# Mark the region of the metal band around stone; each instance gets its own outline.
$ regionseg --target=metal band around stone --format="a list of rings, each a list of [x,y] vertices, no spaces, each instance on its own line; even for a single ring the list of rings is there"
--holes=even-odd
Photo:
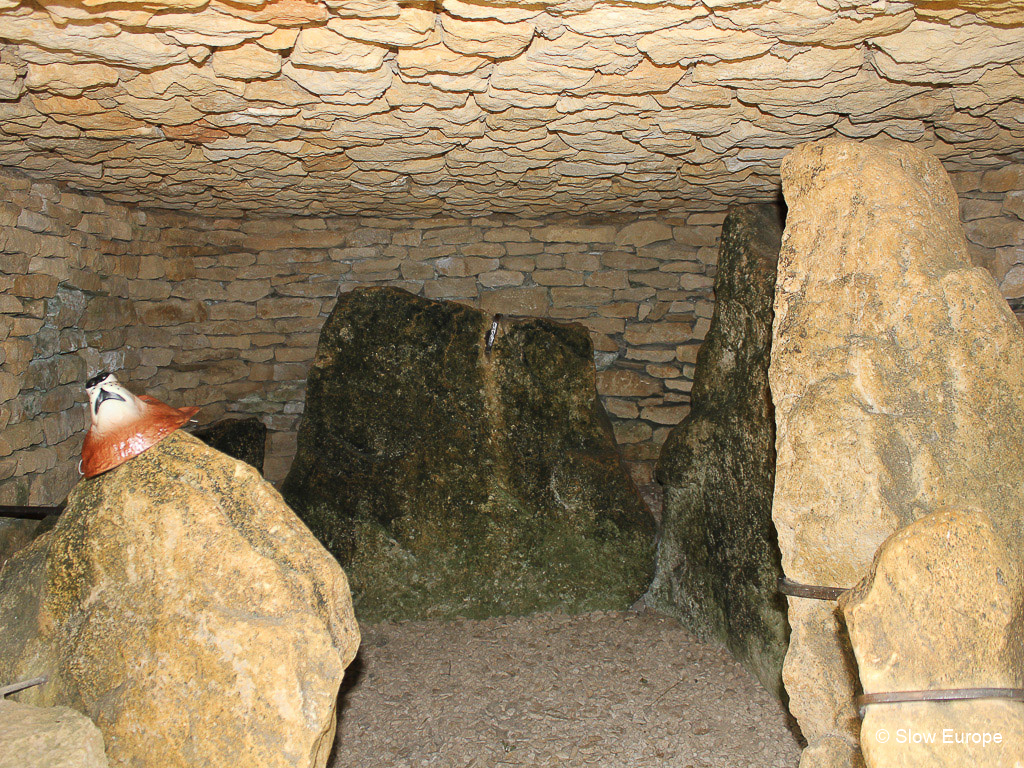
[[[862,720],[866,706],[880,704],[891,704],[909,702],[930,702],[959,701],[985,699],[1001,699],[1015,701],[1024,703],[1024,689],[1006,688],[986,688],[949,689],[941,690],[921,690],[864,694],[857,696],[855,702]]]
[[[0,505],[0,518],[25,519],[41,520],[51,514],[58,514],[64,509],[65,503],[55,506],[36,506],[14,505]]]
[[[820,600],[835,601],[849,589],[840,587],[807,585],[783,577],[778,579],[777,588],[779,592],[788,596]]]
[[[45,684],[49,678],[43,676],[37,677],[4,686],[0,686],[0,700],[9,695],[34,686]]]

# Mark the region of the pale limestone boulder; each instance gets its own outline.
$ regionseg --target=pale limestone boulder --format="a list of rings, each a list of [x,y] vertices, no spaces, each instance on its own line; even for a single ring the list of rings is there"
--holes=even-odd
[[[1018,540],[1011,547],[996,531],[987,515],[979,510],[943,510],[928,515],[893,535],[879,550],[868,576],[840,601],[865,693],[986,687],[1024,687],[1024,585]],[[1024,752],[1024,705],[992,699],[960,702],[880,704],[867,706],[861,732],[861,743],[868,768],[941,768],[1015,766]],[[977,733],[978,741],[963,735]]]
[[[108,768],[102,734],[89,718],[68,707],[38,707],[0,698],[0,768]]]
[[[777,465],[773,511],[786,575],[801,583],[849,587],[864,577],[879,546],[897,530],[929,512],[956,504],[989,509],[996,528],[1008,541],[1019,541],[1023,509],[1024,456],[1019,449],[1024,437],[1024,335],[989,273],[971,265],[959,221],[957,197],[939,161],[915,149],[900,145],[874,146],[831,140],[800,146],[783,162],[783,185],[789,212],[779,265],[770,379],[777,424]],[[851,703],[857,683],[853,655],[832,603],[790,598],[789,617],[792,633],[783,674],[792,709],[809,744],[802,767],[858,765],[859,721]]]
[[[242,766],[323,768],[331,748],[336,722],[336,699],[343,672],[354,656],[359,639],[345,573],[253,467],[218,453],[180,430],[120,467],[77,485],[54,529],[17,553],[0,571],[0,681],[46,676],[50,682],[18,694],[24,703],[70,706],[89,716],[102,731],[111,765],[137,768],[213,768]]]

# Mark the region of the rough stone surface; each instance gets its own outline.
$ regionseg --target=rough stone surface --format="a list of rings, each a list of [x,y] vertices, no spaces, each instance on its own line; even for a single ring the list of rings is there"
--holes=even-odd
[[[16,552],[29,544],[35,537],[40,522],[35,520],[0,519],[0,568]]]
[[[105,754],[102,734],[89,718],[67,707],[38,707],[19,703],[9,699],[0,699],[0,768],[108,768],[108,762]]]
[[[489,354],[484,347],[491,317],[458,303],[428,301],[397,288],[357,290],[341,297],[323,329],[312,368],[296,458],[282,489],[286,498],[348,571],[360,616],[364,619],[503,615],[559,608],[571,611],[629,606],[647,587],[653,565],[653,522],[621,463],[596,393],[591,343],[583,328],[539,319],[504,319]]]
[[[723,226],[715,289],[717,301],[709,332],[697,356],[689,415],[671,432],[663,447],[656,476],[666,490],[655,578],[648,594],[648,604],[677,617],[700,638],[720,640],[775,694],[782,697],[782,665],[789,637],[784,604],[777,591],[777,580],[782,574],[777,538],[770,514],[774,479],[774,425],[768,381],[775,276],[782,233],[782,213],[775,205],[754,205],[731,208]]]
[[[191,434],[212,447],[232,457],[250,464],[262,473],[263,469],[267,428],[257,417],[252,417],[245,419],[224,419],[197,430]]]
[[[17,553],[0,571],[0,680],[47,676],[50,682],[19,694],[24,703],[69,706],[89,716],[101,728],[111,765],[170,768],[247,765],[324,767],[334,737],[336,697],[345,667],[355,655],[358,637],[344,572],[253,468],[212,450],[180,430],[156,446],[113,471],[78,485],[53,530]]]
[[[0,164],[120,201],[211,215],[486,215],[496,212],[525,216],[720,210],[730,203],[771,199],[784,153],[802,141],[836,134],[852,138],[891,137],[913,141],[961,171],[991,168],[1024,159],[1020,98],[1024,76],[1021,0],[875,0],[733,0],[621,3],[604,0],[543,0],[526,4],[450,1],[407,5],[388,0],[248,0],[240,4],[201,0],[159,0],[125,7],[111,2],[64,3],[0,0]]]
[[[880,547],[869,573],[856,589],[842,597],[841,606],[857,661],[858,674],[865,693],[986,687],[1021,688],[1024,684],[1024,578],[1021,567],[1022,540],[1007,542],[996,530],[986,514],[979,510],[944,510],[931,513],[894,534]],[[1014,766],[1024,754],[1024,712],[1018,702],[988,700],[947,703],[913,703],[868,706],[861,730],[861,742],[867,767],[904,766],[908,768],[956,768],[960,766]],[[922,734],[922,739],[896,738],[901,729]]]
[[[784,191],[789,208],[779,265],[770,375],[777,427],[777,466],[773,509],[786,575],[800,583],[850,587],[865,575],[879,546],[895,531],[937,509],[957,504],[989,510],[997,530],[1010,541],[1019,541],[1024,509],[1019,489],[1024,479],[1024,457],[1017,447],[1024,441],[1024,334],[988,272],[970,264],[967,241],[958,221],[956,194],[939,162],[911,147],[831,141],[802,145],[783,164]],[[831,603],[790,598],[791,641],[783,672],[791,707],[810,746],[801,761],[804,766],[857,764],[859,723],[851,703],[857,679],[852,653]]]

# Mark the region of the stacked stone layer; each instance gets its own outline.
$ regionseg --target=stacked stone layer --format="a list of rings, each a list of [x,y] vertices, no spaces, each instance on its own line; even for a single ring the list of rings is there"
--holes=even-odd
[[[147,0],[143,2],[73,4],[0,0],[0,163],[116,200],[221,215],[414,215],[507,213],[524,216],[717,209],[731,202],[766,199],[775,192],[780,159],[798,143],[835,134],[853,138],[889,137],[918,144],[959,170],[993,167],[1024,158],[1021,96],[1024,92],[1024,4],[1020,0],[940,2],[936,0],[675,0],[671,2],[574,0],[400,3],[396,0],[246,0]]]
[[[15,175],[0,176],[0,503],[61,502],[76,479],[78,456],[87,421],[82,384],[89,371],[111,367],[136,391],[146,391],[174,405],[200,404],[203,424],[226,415],[258,415],[270,429],[266,467],[268,479],[282,479],[294,452],[296,425],[303,408],[305,379],[321,325],[338,292],[360,285],[395,284],[431,298],[452,298],[496,313],[537,315],[582,322],[591,330],[599,364],[598,389],[637,481],[646,484],[667,432],[687,414],[693,363],[711,317],[719,231],[724,211],[647,218],[527,219],[513,217],[402,219],[346,217],[248,221],[202,217],[128,207]],[[974,261],[991,269],[1012,304],[1024,296],[1024,165],[954,175]]]

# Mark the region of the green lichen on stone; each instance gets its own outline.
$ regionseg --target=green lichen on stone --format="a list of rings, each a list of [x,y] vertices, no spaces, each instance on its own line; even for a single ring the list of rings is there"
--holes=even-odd
[[[773,205],[754,205],[734,207],[724,221],[715,288],[717,302],[711,325],[696,362],[690,414],[669,434],[658,463],[657,478],[665,487],[665,508],[656,575],[647,599],[652,606],[677,617],[701,639],[721,641],[770,690],[782,697],[781,668],[789,640],[784,601],[777,591],[777,580],[783,573],[771,511],[774,482],[774,423],[768,381],[776,268],[781,240],[781,212]]]
[[[505,320],[490,352],[483,343],[492,319],[475,309],[453,303],[428,301],[395,288],[374,288],[344,294],[324,326],[310,375],[297,456],[282,489],[287,500],[343,565],[351,581],[358,616],[364,620],[465,616],[478,617],[558,609],[570,611],[627,607],[647,587],[653,564],[653,523],[619,459],[595,391],[591,344],[586,329],[537,319]]]

